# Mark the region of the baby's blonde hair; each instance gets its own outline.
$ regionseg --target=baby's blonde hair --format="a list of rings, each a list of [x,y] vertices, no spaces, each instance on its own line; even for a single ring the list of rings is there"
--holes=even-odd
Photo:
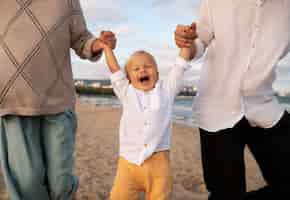
[[[132,54],[131,55],[125,65],[125,71],[128,77],[128,67],[130,64],[130,63],[135,56],[140,55],[146,55],[150,57],[154,62],[154,63],[157,68],[157,64],[155,59],[153,55],[148,52],[144,50],[140,50],[136,51]]]

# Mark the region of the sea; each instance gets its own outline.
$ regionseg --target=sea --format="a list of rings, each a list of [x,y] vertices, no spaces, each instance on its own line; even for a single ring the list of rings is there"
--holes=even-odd
[[[192,106],[193,98],[195,97],[189,96],[178,96],[175,100],[173,111],[173,120],[178,123],[186,125],[192,127],[196,127],[196,123],[193,117],[192,112]],[[98,106],[106,106],[117,107],[121,107],[119,100],[114,96],[102,95],[80,95],[79,97],[82,102],[84,102]],[[278,98],[282,105],[290,112],[290,96],[278,96]]]

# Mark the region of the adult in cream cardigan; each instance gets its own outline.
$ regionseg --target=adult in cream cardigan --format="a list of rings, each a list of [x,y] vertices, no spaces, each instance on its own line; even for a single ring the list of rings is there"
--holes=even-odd
[[[97,39],[87,30],[85,20],[78,0],[2,0],[0,7],[0,151],[1,165],[10,199],[15,200],[64,200],[71,199],[78,186],[77,178],[73,174],[73,158],[77,120],[74,110],[75,100],[75,91],[73,81],[70,56],[70,47],[81,57],[95,61],[99,59],[102,52],[99,46],[99,39],[106,41],[110,44],[115,43],[105,31]]]

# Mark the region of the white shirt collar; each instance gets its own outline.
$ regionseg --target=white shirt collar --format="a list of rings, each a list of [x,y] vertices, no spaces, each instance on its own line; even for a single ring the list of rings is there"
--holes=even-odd
[[[151,90],[146,92],[142,90],[135,88],[132,84],[132,88],[134,88],[134,89],[137,93],[139,95],[144,95],[149,94],[147,95],[151,94],[156,93],[159,88],[160,82],[159,80],[158,80],[155,85],[155,87]]]

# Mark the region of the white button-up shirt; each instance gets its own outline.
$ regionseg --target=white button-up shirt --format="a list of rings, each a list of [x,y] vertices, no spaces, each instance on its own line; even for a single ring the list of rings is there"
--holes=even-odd
[[[275,79],[275,71],[277,63],[285,56],[288,51],[289,46],[290,22],[289,18],[290,12],[290,0],[285,0],[202,0],[199,20],[197,26],[197,30],[199,39],[203,45],[199,45],[199,49],[206,49],[206,52],[198,86],[198,93],[193,103],[193,109],[196,120],[199,127],[208,131],[213,132],[232,127],[245,116],[252,126],[256,126],[266,128],[273,127],[279,120],[283,114],[284,109],[279,103],[272,88],[272,85]]]
[[[133,164],[140,165],[155,152],[166,150],[169,150],[171,142],[171,118],[174,100],[175,96],[178,94],[184,72],[190,65],[183,59],[178,57],[175,64],[171,69],[169,74],[166,79],[162,81],[160,80],[156,83],[155,88],[148,92],[141,91],[133,87],[129,82],[124,72],[120,70],[111,75],[111,80],[115,94],[117,95],[121,102],[122,106],[122,115],[120,123],[119,133],[120,145],[119,154]]]

